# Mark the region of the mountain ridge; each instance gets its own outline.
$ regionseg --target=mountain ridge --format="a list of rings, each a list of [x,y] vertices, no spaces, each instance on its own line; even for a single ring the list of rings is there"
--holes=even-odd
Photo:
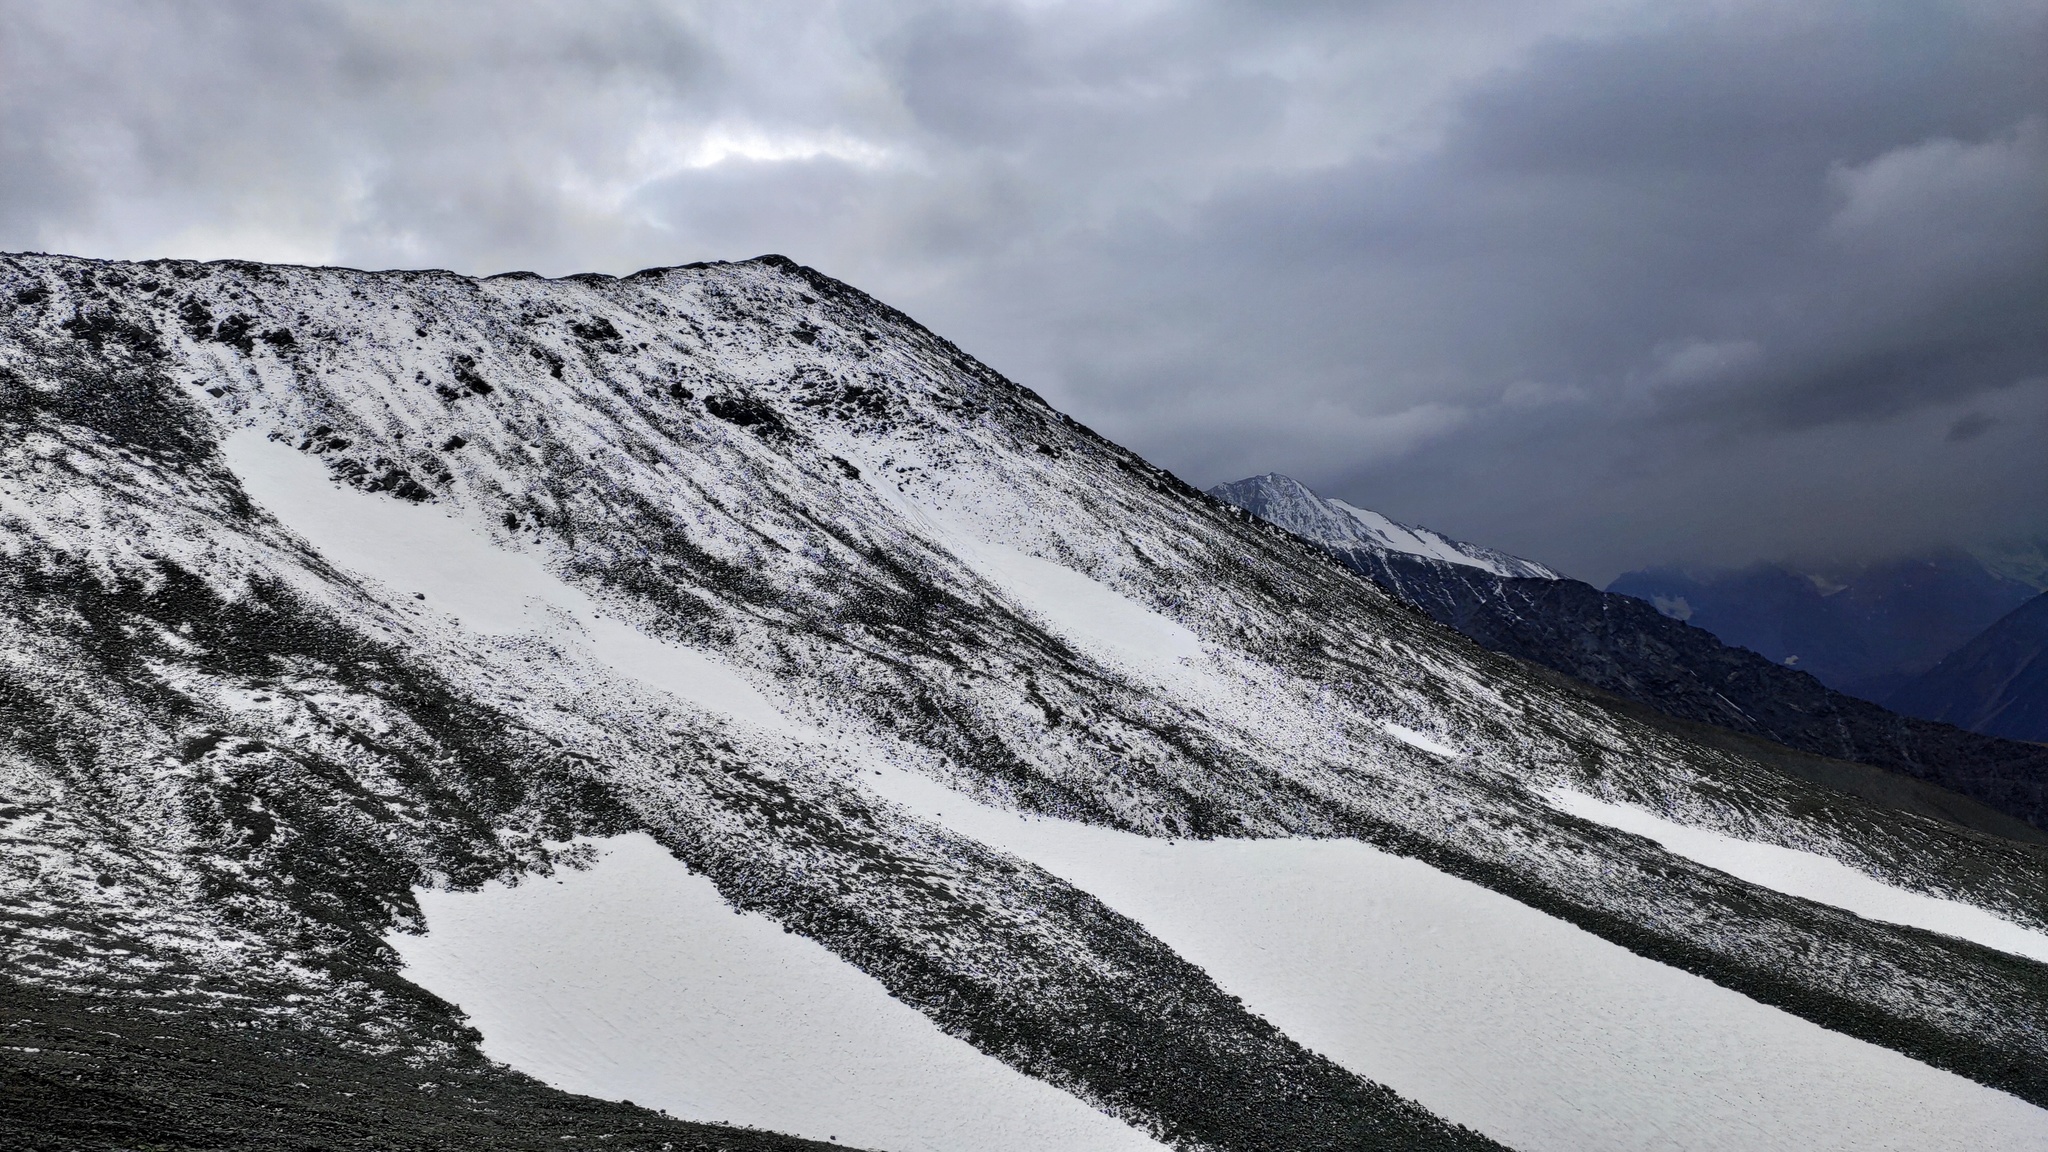
[[[1334,558],[1443,625],[1451,626],[1490,650],[1513,655],[1671,716],[1755,736],[1810,754],[1871,765],[1952,790],[2032,827],[2028,833],[1945,804],[1919,810],[2008,835],[2036,836],[2048,827],[2048,749],[1891,712],[1881,706],[1828,688],[1807,673],[1722,641],[1638,597],[1599,590],[1575,580],[1504,578],[1391,549],[1345,549],[1328,549]],[[1837,771],[1837,786],[1851,786]]]

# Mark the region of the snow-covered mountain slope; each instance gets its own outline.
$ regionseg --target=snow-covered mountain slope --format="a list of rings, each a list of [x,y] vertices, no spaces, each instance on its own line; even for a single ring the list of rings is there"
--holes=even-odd
[[[906,801],[905,779],[990,807],[1156,841],[1351,841],[1629,959],[1742,1000],[1782,1025],[1816,1026],[2018,1098],[2002,1115],[2048,1134],[2048,966],[1960,937],[1879,921],[1748,881],[1552,803],[1554,788],[1650,811],[1678,824],[1823,856],[1905,891],[1962,902],[2027,929],[2048,924],[2048,861],[2041,850],[1864,803],[1630,719],[1422,618],[1317,552],[1103,441],[886,306],[780,258],[564,280],[14,256],[0,260],[0,550],[0,750],[8,967],[45,994],[157,1005],[198,1027],[217,1006],[418,1068],[465,1059],[475,1041],[446,1002],[404,979],[391,933],[437,932],[444,893],[591,863],[590,843],[644,832],[740,913],[763,917],[847,965],[846,1005],[884,994],[929,1022],[904,1053],[978,1052],[1158,1141],[1188,1148],[1484,1147],[1525,1130],[1306,1037],[1112,888]],[[1602,1129],[1568,1102],[1538,1094],[1539,1127],[1590,1146]],[[1868,1098],[1867,1061],[1822,1069],[1832,1101]],[[588,1091],[591,1064],[537,1071]]]
[[[1269,473],[1208,488],[1209,495],[1246,511],[1336,553],[1359,552],[1394,553],[1473,568],[1500,577],[1558,579],[1560,574],[1539,563],[1490,548],[1455,540],[1423,527],[1400,524],[1380,514],[1337,499],[1320,496],[1302,483],[1279,473]]]

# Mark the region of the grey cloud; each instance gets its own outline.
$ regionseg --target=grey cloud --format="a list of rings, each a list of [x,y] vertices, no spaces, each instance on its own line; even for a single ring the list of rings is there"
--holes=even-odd
[[[0,0],[0,246],[131,256],[178,254],[567,273],[783,251],[892,300],[1097,427],[1201,484],[1276,468],[1359,503],[1596,576],[1643,563],[1865,553],[2048,527],[2048,97],[2048,6],[2034,0],[1784,6],[1739,2],[1678,10],[1645,2],[1258,4],[907,3],[161,4]]]
[[[1950,426],[1944,438],[1946,442],[1953,444],[1966,443],[1979,437],[1997,426],[1997,420],[1980,412],[1971,412],[1955,420]]]

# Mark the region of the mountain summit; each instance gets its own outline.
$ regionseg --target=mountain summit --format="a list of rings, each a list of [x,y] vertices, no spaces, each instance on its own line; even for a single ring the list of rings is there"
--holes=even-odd
[[[1398,523],[1380,514],[1319,495],[1300,482],[1279,473],[1268,473],[1209,488],[1207,494],[1244,510],[1340,555],[1356,552],[1403,555],[1474,568],[1499,577],[1559,579],[1559,574],[1539,563],[1488,548],[1451,539],[1429,529]]]
[[[1812,785],[1749,755],[1689,740],[1431,622],[1291,534],[1188,488],[869,296],[781,257],[556,280],[165,261],[115,263],[26,254],[0,257],[0,943],[7,965],[4,1122],[51,1146],[453,1146],[796,1147],[799,1138],[878,1148],[1637,1148],[1673,1137],[1707,1148],[2039,1148],[2048,1123],[2048,857],[2037,847]]]

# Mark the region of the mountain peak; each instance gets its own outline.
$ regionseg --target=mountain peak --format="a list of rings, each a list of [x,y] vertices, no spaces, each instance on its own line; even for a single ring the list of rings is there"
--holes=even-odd
[[[1427,528],[1400,523],[1373,511],[1318,494],[1300,481],[1276,472],[1271,472],[1210,488],[1208,494],[1333,551],[1361,550],[1399,553],[1439,562],[1474,567],[1497,576],[1560,579],[1560,574],[1537,562],[1450,538]]]

